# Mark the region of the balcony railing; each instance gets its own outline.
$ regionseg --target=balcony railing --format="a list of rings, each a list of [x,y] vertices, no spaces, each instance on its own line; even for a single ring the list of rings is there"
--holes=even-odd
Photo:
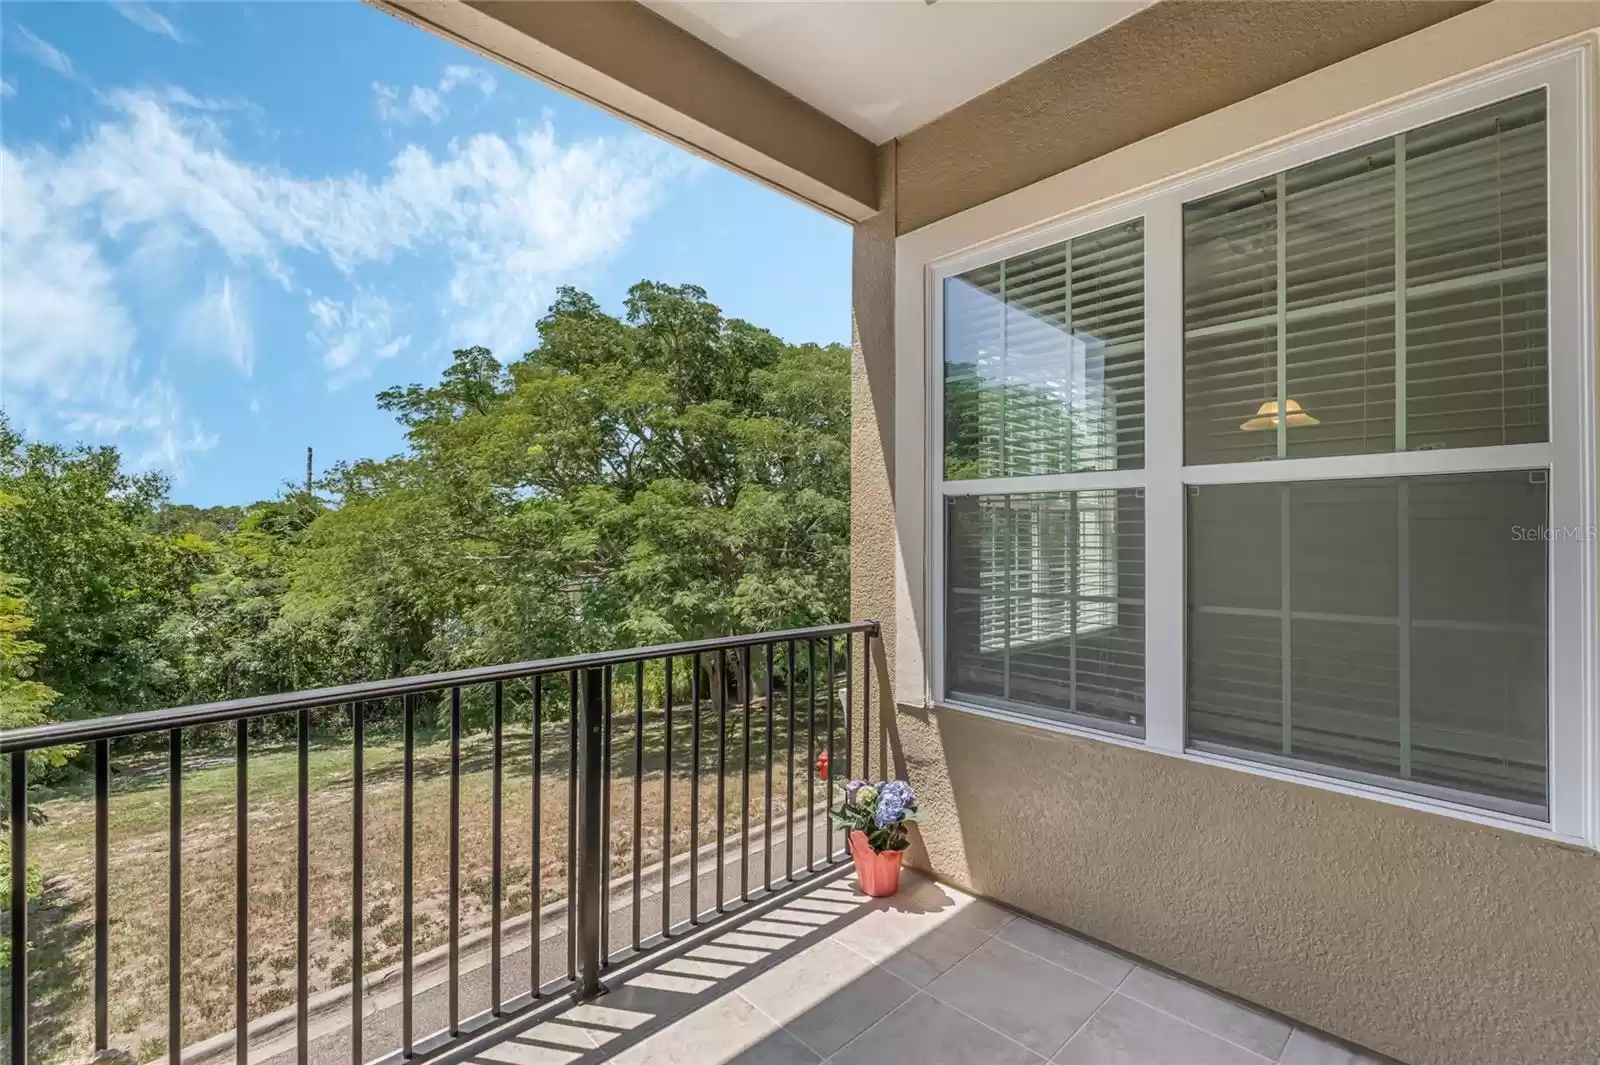
[[[310,758],[313,712],[348,714],[350,734],[349,1062],[368,1065],[362,1027],[367,970],[365,864],[367,725],[398,718],[402,736],[400,1024],[397,1045],[381,1048],[374,1060],[394,1062],[432,1057],[475,1028],[528,1011],[553,994],[595,996],[607,967],[661,947],[688,929],[734,913],[756,898],[841,860],[842,842],[826,822],[826,776],[867,776],[872,746],[871,681],[876,622],[860,622],[566,657],[39,726],[0,734],[0,753],[9,760],[10,904],[9,1061],[28,1065],[30,1029],[28,880],[30,811],[28,752],[65,745],[90,747],[94,775],[93,1038],[97,1053],[111,1047],[110,913],[112,740],[124,740],[145,751],[165,738],[168,788],[166,1056],[171,1065],[195,1056],[184,1040],[184,749],[185,734],[235,747],[233,1052],[238,1065],[248,1065],[251,1047],[250,725],[260,719],[293,714],[296,773],[295,1049],[300,1065],[311,1061]],[[447,1024],[438,1032],[417,1031],[415,850],[418,718],[448,721]],[[461,1016],[463,703],[487,711],[490,744],[489,1009]],[[529,794],[512,800],[532,805],[526,992],[503,996],[503,831],[508,718],[527,718],[531,775]],[[566,973],[543,980],[542,921],[560,920],[560,903],[542,907],[541,799],[551,759],[545,747],[566,725]],[[644,801],[648,748],[660,790],[659,918],[645,892]],[[673,732],[688,724],[689,836],[686,848],[674,851]],[[702,847],[701,785],[710,744],[715,744],[715,824],[713,846]],[[631,785],[631,832],[613,835],[612,780]],[[780,850],[774,851],[774,753],[784,760]],[[731,721],[739,788],[737,818],[727,817]],[[687,865],[687,908],[675,907],[674,870]],[[629,902],[630,929],[610,927],[619,901]],[[623,843],[624,876],[612,878],[614,844]],[[704,899],[702,862],[714,865],[714,883]],[[659,706],[647,706],[647,682],[660,682]],[[631,724],[616,727],[613,710],[631,711]],[[765,794],[752,803],[752,768]],[[724,873],[737,854],[737,885]],[[796,833],[804,831],[804,854],[797,854]]]

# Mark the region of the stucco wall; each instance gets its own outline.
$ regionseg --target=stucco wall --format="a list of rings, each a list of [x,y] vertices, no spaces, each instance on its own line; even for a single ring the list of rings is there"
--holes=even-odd
[[[923,130],[881,152],[886,213],[855,230],[855,444],[853,450],[853,612],[887,626],[873,680],[897,769],[917,786],[925,812],[912,862],[947,878],[1327,1031],[1416,1065],[1588,1065],[1600,1062],[1600,855],[1439,815],[962,713],[893,703],[897,563],[892,458],[894,450],[894,235],[1027,182],[1006,177],[974,179],[992,160],[1050,158],[1057,170],[1075,130],[1055,113],[1031,121],[1019,111],[999,146],[977,132],[914,145]],[[1453,62],[1464,69],[1600,23],[1598,4],[1513,4],[1500,0],[1383,52],[1383,70],[1346,64],[1351,73],[1269,95],[1256,115],[1265,131],[1320,106],[1358,107],[1365,92],[1392,95],[1406,79],[1440,77]],[[1083,166],[1063,185],[1093,202],[1176,164],[1242,134],[1193,122],[1126,150],[1128,163]],[[1187,107],[1168,97],[1208,91],[1156,72],[1139,97],[1141,108],[1175,115]]]
[[[899,139],[897,229],[903,233],[1025,185],[1477,6],[1481,0],[1167,0],[1144,10]]]

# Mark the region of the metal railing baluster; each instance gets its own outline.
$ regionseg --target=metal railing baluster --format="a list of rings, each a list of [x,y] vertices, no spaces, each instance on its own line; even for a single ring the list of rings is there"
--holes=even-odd
[[[28,1063],[29,1005],[28,994],[29,966],[27,892],[21,887],[27,883],[28,846],[27,751],[19,750],[12,753],[10,759],[10,807],[9,812],[10,852],[10,957],[9,961],[10,999],[10,1029],[8,1043],[11,1062],[20,1065]]]
[[[602,809],[605,747],[604,690],[607,672],[603,667],[584,670],[583,678],[582,719],[580,733],[582,746],[581,775],[581,809],[576,819],[580,828],[578,922],[576,928],[569,924],[569,941],[577,939],[580,979],[577,997],[584,1002],[604,992],[600,981],[601,953],[603,814]]]
[[[460,841],[460,781],[462,713],[461,708],[461,690],[459,686],[451,688],[449,735],[449,754],[448,899],[448,965],[447,1012],[448,1030],[453,1036],[459,1032]]]
[[[568,671],[569,702],[568,711],[568,847],[567,860],[568,886],[566,904],[567,915],[566,928],[568,980],[577,980],[577,946],[575,941],[578,850],[578,751],[579,675],[576,669]]]
[[[740,650],[742,695],[741,738],[742,742],[740,807],[741,837],[740,876],[740,897],[743,902],[749,902],[749,837],[750,833],[749,814],[750,759],[751,749],[750,731],[752,666],[750,661],[755,649],[751,646]]]
[[[874,712],[871,679],[874,666],[872,650],[872,633],[863,633],[863,652],[862,705],[861,714],[863,738],[863,750],[862,779],[871,780],[871,720]]]
[[[795,683],[796,645],[792,638],[787,645],[786,694],[786,732],[787,744],[785,825],[786,878],[792,881],[794,877],[794,846],[793,835],[795,819],[794,803],[795,709]]]
[[[169,731],[169,804],[168,995],[168,1036],[167,1055],[170,1065],[180,1065],[183,1044],[182,991],[182,861],[182,730],[175,728]],[[25,880],[15,880],[15,884],[23,884]],[[27,1058],[15,1059],[25,1063]]]
[[[715,685],[713,696],[717,719],[716,855],[715,862],[716,883],[715,890],[715,907],[718,914],[725,911],[725,823],[727,725],[726,702],[727,658],[725,649],[718,649],[717,654],[717,665]]]
[[[352,701],[352,848],[350,976],[351,986],[350,1056],[352,1065],[364,1065],[363,1033],[364,995],[364,841],[365,731],[366,703]]]
[[[496,681],[493,688],[492,729],[491,832],[491,976],[490,1000],[491,1014],[497,1017],[502,1013],[502,936],[503,790],[504,702],[503,682]]]
[[[834,718],[835,682],[834,639],[829,635],[826,646],[826,697],[825,716],[826,738],[825,749],[830,779],[835,769],[833,762],[834,756],[835,723]],[[827,807],[831,805],[831,784],[827,778],[823,780],[825,828],[827,848],[825,862],[832,863],[835,855],[834,846],[835,833],[831,816],[827,812]]]
[[[634,667],[635,693],[635,711],[632,834],[632,947],[637,953],[641,948],[641,927],[642,803],[645,714],[644,701],[644,674],[646,663],[641,659]]]
[[[691,689],[691,729],[689,841],[689,924],[698,925],[699,833],[699,814],[701,755],[700,713],[702,656],[697,652],[692,656]]]
[[[248,768],[249,750],[247,720],[240,720],[236,723],[235,850],[235,996],[234,1003],[235,1025],[235,1065],[248,1065],[249,1047],[248,1031],[249,1013],[249,847],[248,813],[249,809]]]
[[[806,797],[807,802],[806,821],[806,869],[808,873],[815,869],[814,851],[815,838],[814,821],[815,809],[816,745],[815,729],[816,719],[816,683],[815,639],[807,639],[807,768]]]
[[[853,698],[854,645],[853,635],[847,633],[844,638],[845,652],[845,671],[844,718],[845,748],[843,780],[847,782],[853,778],[854,748],[854,702]],[[848,837],[844,842],[848,849]]]
[[[764,820],[763,889],[769,892],[772,888],[773,777],[774,765],[773,755],[774,739],[774,700],[775,682],[774,659],[775,645],[769,641],[765,646],[765,684],[764,709],[765,727]]]
[[[110,779],[109,752],[110,741],[102,739],[94,743],[95,780],[95,883],[94,894],[95,932],[94,979],[95,1004],[94,1009],[95,1046],[97,1052],[109,1049],[109,783]]]
[[[601,840],[599,898],[599,936],[600,940],[599,963],[602,968],[609,966],[610,938],[610,873],[612,743],[612,692],[613,676],[612,667],[606,665],[603,669],[601,699],[602,703],[601,746]]]
[[[664,939],[670,937],[672,925],[671,918],[672,802],[672,793],[673,679],[673,656],[667,655],[664,661],[664,744],[662,778],[662,802],[663,816],[660,896],[661,900],[661,934]]]
[[[408,694],[403,701],[402,902],[402,1053],[407,1059],[414,1055],[414,763],[416,698]]]
[[[530,887],[531,896],[530,933],[530,994],[535,1000],[540,997],[542,988],[541,971],[542,903],[542,703],[543,675],[537,674],[533,676],[531,732],[531,848]]]
[[[301,709],[297,716],[297,809],[296,998],[296,1060],[299,1065],[307,1065],[309,1058],[309,985],[310,981],[309,866],[309,755],[310,709]]]

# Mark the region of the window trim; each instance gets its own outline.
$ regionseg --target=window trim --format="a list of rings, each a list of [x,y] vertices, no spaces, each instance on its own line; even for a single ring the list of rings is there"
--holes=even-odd
[[[1600,709],[1597,705],[1595,510],[1596,423],[1593,262],[1594,119],[1591,82],[1595,42],[1580,37],[1481,69],[1078,210],[1050,192],[1051,178],[897,240],[897,488],[901,559],[897,595],[900,643],[896,681],[900,701],[916,701],[1387,802],[1600,849]],[[1192,466],[1183,466],[1182,206],[1186,202],[1538,88],[1547,93],[1548,273],[1550,440],[1532,444]],[[1336,775],[1197,749],[1186,742],[1186,546],[1184,528],[1186,485],[1378,477],[1520,468],[1549,467],[1551,527],[1580,532],[1550,544],[1548,780],[1549,820],[1537,820]],[[1145,466],[1134,470],[943,482],[943,285],[945,277],[1143,216],[1144,222],[1145,306]],[[1146,698],[1144,739],[1057,720],[945,698],[944,507],[948,496],[1093,489],[1143,488],[1146,506]]]

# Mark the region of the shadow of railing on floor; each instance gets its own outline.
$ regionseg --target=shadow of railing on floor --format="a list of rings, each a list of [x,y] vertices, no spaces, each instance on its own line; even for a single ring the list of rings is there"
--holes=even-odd
[[[609,981],[614,990],[591,1002],[555,1004],[551,1009],[488,1033],[447,1058],[463,1065],[593,1065],[612,1060],[653,1035],[719,1002],[727,1009],[755,1009],[732,1001],[731,994],[766,972],[869,915],[885,911],[925,914],[952,908],[952,900],[937,891],[917,890],[929,883],[915,878],[899,896],[873,900],[860,893],[852,880],[841,876],[811,886],[748,918],[715,928],[650,958],[633,970],[618,970]],[[729,1062],[748,1054],[760,1060],[764,1042],[794,1043],[807,1059],[813,1055],[799,1046],[786,1028],[805,1026],[802,1017],[742,1045],[738,1040],[738,1016],[720,1017],[708,1012],[700,1021],[713,1050]],[[829,990],[827,999],[851,995],[857,983],[873,978],[874,963],[862,959],[863,975],[849,984]],[[793,1059],[775,1046],[773,1060]]]

